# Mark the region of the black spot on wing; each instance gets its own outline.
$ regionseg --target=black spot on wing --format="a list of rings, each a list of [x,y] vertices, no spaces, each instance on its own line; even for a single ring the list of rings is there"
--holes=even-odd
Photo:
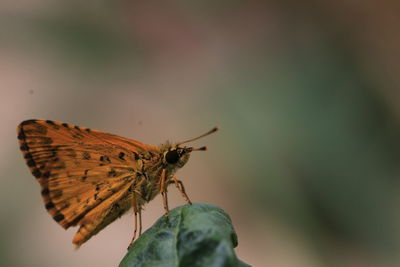
[[[108,156],[103,156],[105,155],[101,156],[100,155],[100,159],[99,157],[100,161],[105,162],[111,163],[111,162]]]
[[[27,152],[24,156],[25,159],[27,160],[32,159],[32,154],[29,152]]]
[[[29,148],[25,142],[22,144],[21,143],[20,149],[21,151],[25,151],[29,150]]]
[[[119,158],[120,159],[125,161],[125,157],[124,159],[125,156],[125,153],[124,152],[120,152],[118,156]]]
[[[88,160],[91,158],[90,153],[89,153],[86,151],[84,151],[82,155],[83,159]]]
[[[35,161],[32,159],[28,159],[30,160],[26,160],[28,161],[26,162],[29,167],[35,167]]]
[[[36,123],[37,120],[33,119],[29,119],[31,120],[26,120],[20,123],[21,126],[23,126],[31,124]]]
[[[22,141],[24,141],[26,138],[25,134],[21,128],[18,134],[18,139]]]
[[[64,215],[60,213],[58,214],[57,214],[52,218],[57,222],[59,222],[63,220],[64,219]]]
[[[49,195],[49,189],[48,188],[44,188],[41,192],[42,196],[46,196]]]
[[[85,180],[86,182],[88,171],[90,170],[86,169],[84,172],[84,174],[80,179],[80,181],[84,182]]]
[[[45,208],[48,210],[54,208],[55,207],[54,203],[50,201],[51,202],[49,202],[45,204]]]
[[[41,173],[39,169],[37,169],[37,168],[33,170],[32,173],[36,178],[40,178],[41,177]]]
[[[108,177],[114,177],[118,174],[117,173],[114,168],[110,168],[112,169],[108,172]]]
[[[60,129],[60,126],[55,122],[51,120],[46,120],[45,122],[50,125],[51,125],[53,129],[58,130]]]

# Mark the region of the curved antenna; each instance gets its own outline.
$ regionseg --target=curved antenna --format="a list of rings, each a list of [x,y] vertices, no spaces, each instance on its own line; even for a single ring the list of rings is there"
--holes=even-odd
[[[190,139],[177,143],[177,145],[180,145],[186,143],[191,142],[206,136],[211,134],[219,130],[219,129],[216,125],[214,128],[207,132],[195,138]]]

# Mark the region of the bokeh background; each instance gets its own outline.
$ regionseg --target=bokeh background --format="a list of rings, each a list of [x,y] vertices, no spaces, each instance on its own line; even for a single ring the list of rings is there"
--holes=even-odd
[[[258,1],[233,0],[229,1],[99,1],[1,0],[0,5],[0,68],[1,166],[0,189],[0,266],[116,266],[124,255],[133,231],[133,214],[126,215],[108,227],[77,251],[73,250],[71,240],[76,228],[65,231],[52,220],[43,207],[39,186],[26,167],[18,148],[15,128],[22,120],[34,118],[52,119],[111,132],[152,144],[161,144],[166,140],[177,141],[198,135],[218,124],[222,131],[195,143],[208,146],[210,151],[193,154],[189,163],[178,173],[193,201],[214,204],[230,213],[239,238],[238,257],[254,266],[294,267],[335,266],[399,266],[400,224],[400,104],[400,1],[350,1],[278,0]],[[157,197],[144,211],[144,227],[150,227],[163,212],[161,199]],[[185,203],[172,186],[169,194],[171,208]]]

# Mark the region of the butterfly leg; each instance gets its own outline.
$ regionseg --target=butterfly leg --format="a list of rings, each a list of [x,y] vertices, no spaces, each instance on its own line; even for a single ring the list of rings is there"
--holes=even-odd
[[[141,236],[142,232],[142,219],[141,212],[142,208],[140,206],[138,211],[139,223],[139,236]]]
[[[132,204],[134,211],[134,231],[132,239],[127,249],[129,250],[129,249],[133,243],[136,238],[137,229],[138,219],[138,212],[139,214],[139,230],[141,234],[141,227],[142,229],[141,220],[141,212],[138,208],[138,207],[135,194],[133,192],[132,200]]]
[[[173,180],[176,186],[180,192],[182,196],[188,204],[192,204],[191,200],[189,198],[186,193],[184,186],[181,180],[178,180],[176,176],[174,174],[173,179]]]
[[[166,181],[165,169],[162,170],[162,171],[160,183],[160,191],[162,196],[165,213],[165,215],[167,215],[169,211],[168,203],[167,190],[166,184],[165,179]]]

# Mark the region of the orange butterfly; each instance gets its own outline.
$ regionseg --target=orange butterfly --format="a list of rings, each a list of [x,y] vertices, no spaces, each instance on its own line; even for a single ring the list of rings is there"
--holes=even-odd
[[[78,248],[85,242],[132,207],[135,215],[135,227],[131,245],[135,239],[139,218],[139,236],[142,230],[141,215],[142,206],[153,199],[160,192],[162,196],[165,212],[168,213],[167,185],[174,183],[186,201],[191,203],[185,192],[183,184],[174,174],[178,168],[183,167],[188,160],[192,151],[206,150],[206,147],[195,148],[191,147],[181,147],[182,144],[193,141],[217,131],[217,127],[198,137],[174,144],[168,142],[159,146],[148,145],[137,141],[101,131],[48,120],[26,120],[18,126],[18,136],[20,148],[31,171],[41,185],[41,193],[47,210],[56,222],[66,229],[72,226],[81,226],[72,241]]]

